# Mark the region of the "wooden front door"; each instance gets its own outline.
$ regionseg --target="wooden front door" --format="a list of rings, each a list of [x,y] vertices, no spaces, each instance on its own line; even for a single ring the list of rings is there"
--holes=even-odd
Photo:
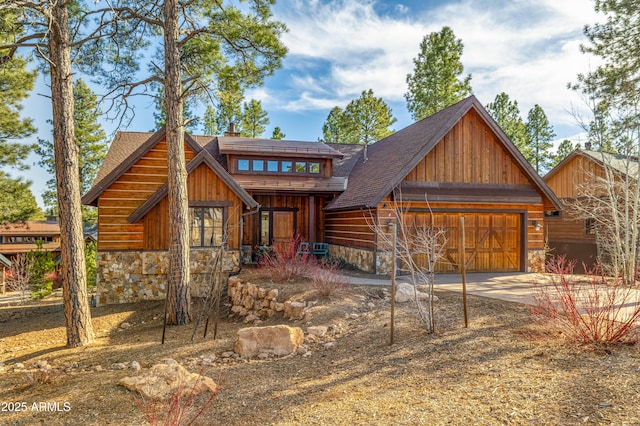
[[[444,228],[446,232],[446,244],[444,252],[444,259],[436,264],[436,271],[441,272],[459,272],[461,245],[460,217],[465,216],[465,240],[464,257],[467,272],[515,272],[521,270],[522,243],[521,232],[522,215],[518,213],[437,212],[434,216],[434,226]],[[418,213],[408,212],[407,217],[410,223],[420,226],[429,226],[431,222],[430,215],[426,213]],[[427,257],[417,259],[419,264],[424,261],[422,266],[426,267]]]
[[[264,210],[261,212],[260,231],[260,239],[261,245],[273,245],[271,246],[287,245],[291,241],[296,230],[296,222],[295,217],[296,211],[292,210]]]

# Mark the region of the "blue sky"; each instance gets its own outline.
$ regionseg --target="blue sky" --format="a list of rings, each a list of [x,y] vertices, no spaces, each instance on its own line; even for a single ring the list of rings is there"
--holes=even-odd
[[[406,0],[402,1],[362,0],[278,0],[274,10],[275,18],[285,23],[289,30],[282,38],[289,51],[281,69],[268,79],[263,87],[249,91],[246,99],[260,99],[271,120],[265,135],[270,137],[273,127],[279,126],[289,139],[315,141],[320,137],[322,124],[333,106],[343,106],[369,88],[388,103],[398,121],[392,126],[398,130],[412,123],[405,101],[406,75],[411,72],[423,36],[449,25],[464,44],[462,60],[466,73],[472,74],[471,84],[475,95],[485,106],[503,91],[518,102],[523,118],[536,103],[544,109],[560,140],[582,132],[571,111],[583,109],[581,99],[567,88],[567,83],[576,81],[577,74],[587,72],[595,67],[597,61],[579,52],[579,44],[587,42],[582,31],[584,25],[605,20],[593,11],[593,0],[470,0],[450,1]],[[48,89],[43,81],[39,81],[35,92],[25,104],[25,115],[33,117],[39,130],[39,137],[50,138],[51,127],[46,123],[51,108],[47,98]],[[128,128],[119,130],[148,131],[153,127],[153,105],[150,100],[138,100],[135,119]],[[32,189],[39,203],[48,176],[34,164],[24,175],[33,182]],[[115,123],[103,120],[102,125],[111,137],[118,129]],[[37,162],[37,157],[31,156],[30,163]]]

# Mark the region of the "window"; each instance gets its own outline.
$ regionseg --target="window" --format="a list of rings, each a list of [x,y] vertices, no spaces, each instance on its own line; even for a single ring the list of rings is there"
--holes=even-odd
[[[596,223],[594,218],[589,218],[585,219],[585,234],[588,235],[595,235],[596,233]]]
[[[560,218],[561,216],[561,212],[558,210],[545,210],[544,213],[545,218]]]
[[[267,171],[270,172],[278,172],[279,170],[279,162],[274,160],[268,160],[267,163]]]
[[[218,207],[197,207],[193,208],[189,208],[190,232],[190,247],[203,247],[222,246],[223,242],[224,228],[224,220],[223,218],[224,208]]]
[[[319,174],[320,172],[320,163],[314,162],[310,162],[309,165],[309,173],[314,174]]]
[[[295,168],[296,173],[306,173],[306,162],[296,162],[296,170]]]
[[[292,161],[282,161],[281,164],[282,169],[280,170],[283,172],[292,172],[293,170],[293,165]]]
[[[245,159],[238,159],[237,167],[238,171],[249,171],[249,160]]]
[[[253,160],[252,163],[252,170],[255,171],[260,172],[264,171],[264,160]]]

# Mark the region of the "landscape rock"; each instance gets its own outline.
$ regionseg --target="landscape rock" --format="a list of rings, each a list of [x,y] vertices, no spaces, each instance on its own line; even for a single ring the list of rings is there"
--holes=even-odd
[[[217,390],[217,386],[211,378],[191,373],[182,366],[177,364],[156,364],[147,371],[138,376],[132,377],[126,377],[120,380],[119,384],[124,387],[135,392],[139,392],[144,398],[161,399],[166,399],[173,395],[183,397],[190,394],[197,395],[207,392],[215,393]]]
[[[35,368],[37,369],[41,369],[46,367],[48,366],[48,362],[45,360],[38,360],[35,364]]]
[[[123,329],[127,329],[131,327],[131,324],[127,322],[124,322],[120,324],[120,328]]]
[[[304,314],[304,310],[306,306],[304,302],[298,302],[286,301],[284,304],[284,317],[292,319],[302,319]]]
[[[286,355],[294,353],[297,349],[304,341],[304,332],[298,327],[290,327],[286,325],[275,325],[277,326],[243,328],[238,331],[238,339],[235,346],[235,352],[243,357],[251,357],[263,352],[268,352],[277,355]]]
[[[311,335],[319,337],[323,337],[327,332],[328,328],[325,326],[311,326],[307,328],[307,333]]]
[[[141,365],[136,361],[132,361],[130,367],[130,369],[137,372],[141,370]]]
[[[415,290],[415,295],[413,285],[406,283],[399,283],[396,288],[395,301],[399,303],[409,302],[415,300],[415,296],[419,300],[426,300],[430,297],[428,294],[420,291]],[[437,296],[434,296],[434,301],[438,301]]]
[[[116,363],[112,365],[112,369],[115,370],[125,370],[127,368],[126,364],[122,363]]]

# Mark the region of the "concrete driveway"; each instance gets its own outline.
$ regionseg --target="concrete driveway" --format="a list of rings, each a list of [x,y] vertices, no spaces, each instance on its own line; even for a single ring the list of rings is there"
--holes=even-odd
[[[532,290],[533,283],[537,281],[546,281],[545,275],[536,273],[467,273],[466,279],[467,294],[475,295],[509,301],[533,305]],[[461,274],[436,274],[436,279],[435,288],[462,292]],[[377,285],[390,286],[390,279],[386,277],[374,278],[347,277],[350,284],[359,285]],[[397,282],[408,281],[408,277],[399,276]]]

